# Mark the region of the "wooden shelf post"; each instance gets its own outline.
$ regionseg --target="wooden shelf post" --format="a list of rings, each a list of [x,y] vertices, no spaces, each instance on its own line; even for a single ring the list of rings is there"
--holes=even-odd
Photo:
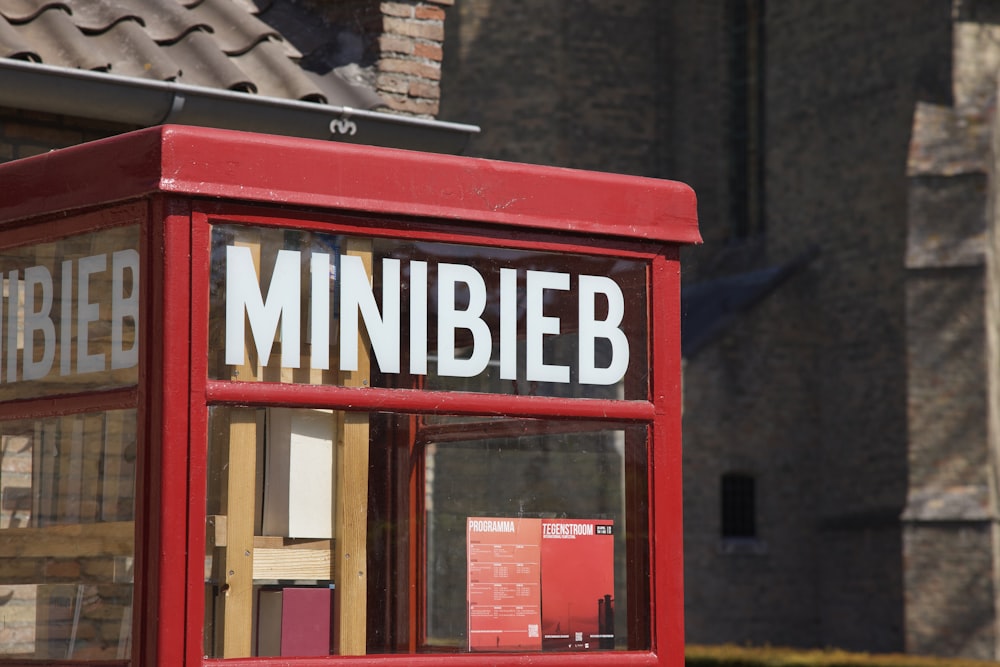
[[[337,488],[335,514],[335,607],[338,652],[342,655],[362,655],[366,653],[367,631],[367,526],[369,441],[369,413],[345,412],[338,442],[337,467]],[[344,373],[343,385],[358,387],[370,385],[370,357],[368,340],[359,340],[358,371]],[[347,242],[346,254],[362,257],[368,275],[372,276],[372,241],[362,239],[353,239]]]

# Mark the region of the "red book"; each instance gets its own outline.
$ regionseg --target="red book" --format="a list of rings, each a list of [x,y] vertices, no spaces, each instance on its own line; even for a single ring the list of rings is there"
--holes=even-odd
[[[295,588],[289,587],[282,590],[281,647],[281,656],[307,656],[330,655],[332,642],[332,591],[328,588]]]

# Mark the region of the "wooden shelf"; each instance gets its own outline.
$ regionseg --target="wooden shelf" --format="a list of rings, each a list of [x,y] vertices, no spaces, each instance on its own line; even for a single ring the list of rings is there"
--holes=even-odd
[[[278,537],[266,537],[256,536],[254,540],[253,559],[253,580],[309,580],[330,581],[334,580],[332,551],[334,543],[330,540],[294,540]]]
[[[61,558],[130,557],[134,555],[134,521],[120,521],[83,524],[72,524],[33,528],[13,528],[0,530],[0,558]]]

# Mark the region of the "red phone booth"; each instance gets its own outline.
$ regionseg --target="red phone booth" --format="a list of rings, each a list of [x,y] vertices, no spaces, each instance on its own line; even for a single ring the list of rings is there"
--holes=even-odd
[[[0,165],[0,664],[94,663],[137,666],[394,664],[405,665],[683,665],[679,307],[679,245],[698,241],[694,194],[686,186],[666,181],[169,125]]]

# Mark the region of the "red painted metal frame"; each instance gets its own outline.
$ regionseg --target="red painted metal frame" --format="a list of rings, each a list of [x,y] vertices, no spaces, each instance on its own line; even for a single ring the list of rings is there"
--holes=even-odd
[[[650,292],[652,307],[649,340],[654,349],[650,351],[653,381],[651,387],[655,415],[650,434],[649,462],[651,549],[653,603],[652,607],[653,648],[663,659],[663,665],[684,665],[682,484],[681,435],[681,385],[680,320],[680,274],[679,253],[677,247],[654,259],[651,268]]]
[[[637,243],[615,242],[616,250],[581,245],[579,239],[560,238],[544,235],[545,248],[568,253],[610,254],[645,259],[651,263],[649,274],[650,308],[649,356],[652,361],[649,402],[459,393],[405,389],[360,388],[269,383],[215,381],[207,379],[207,350],[198,348],[198,342],[208,340],[207,288],[193,293],[193,408],[202,394],[206,404],[279,405],[401,412],[596,420],[649,424],[651,433],[647,465],[650,497],[648,521],[653,538],[650,543],[651,650],[586,654],[422,654],[366,656],[347,660],[363,660],[365,664],[396,664],[517,665],[683,665],[683,575],[659,572],[664,562],[682,568],[680,465],[680,376],[679,313],[680,275],[676,248],[654,243],[655,253]],[[239,213],[222,204],[213,204],[194,214],[194,250],[192,257],[195,275],[208,276],[211,223],[215,222],[317,229],[334,233],[376,231],[341,225],[349,220],[320,216],[305,223],[294,212],[256,208]],[[439,230],[430,237],[437,241],[524,248],[538,247],[524,241],[513,242],[469,234],[469,229],[459,226],[449,231]],[[203,552],[203,532],[192,527],[204,525],[204,500],[192,498],[191,553]],[[268,665],[266,658],[210,660],[211,665]],[[309,667],[331,664],[340,658],[297,658],[294,664]],[[189,633],[197,631],[194,586],[202,580],[192,580]],[[395,237],[426,236],[423,231],[387,231],[382,227],[375,234]],[[665,488],[664,478],[675,464],[677,469],[670,482],[677,488]],[[676,362],[660,359],[672,350],[677,357]],[[192,432],[193,444],[204,437]],[[674,382],[661,382],[676,372]]]
[[[192,574],[194,558],[187,551],[189,519],[186,509],[192,493],[189,444],[191,440],[191,416],[199,413],[190,406],[191,369],[190,364],[191,273],[190,268],[190,203],[182,200],[157,199],[151,221],[150,245],[154,248],[149,275],[153,288],[150,317],[149,374],[142,380],[149,397],[148,407],[147,448],[152,458],[143,473],[148,481],[147,504],[148,534],[144,536],[142,557],[145,564],[144,588],[154,591],[144,608],[140,638],[139,664],[164,667],[195,663],[187,662],[188,631],[186,582]],[[203,558],[199,555],[202,565],[197,576],[203,576]]]
[[[214,403],[342,406],[365,409],[625,421],[648,424],[650,611],[651,650],[571,654],[515,654],[381,655],[349,658],[239,659],[206,662],[235,666],[291,664],[314,667],[357,662],[366,665],[629,665],[683,666],[683,585],[681,508],[679,286],[678,244],[699,242],[694,194],[684,185],[664,181],[215,130],[167,125],[0,166],[0,232],[26,239],[38,233],[34,223],[59,218],[71,210],[97,209],[128,200],[148,202],[150,216],[140,251],[147,267],[142,315],[146,334],[138,389],[93,396],[90,401],[137,402],[146,446],[138,484],[136,613],[132,664],[153,667],[204,665],[202,649],[207,406]],[[649,282],[650,401],[613,401],[329,387],[213,382],[207,380],[207,351],[209,218],[213,215],[325,229],[333,218],[348,233],[396,235],[455,242],[646,258],[650,261]],[[45,410],[69,409],[54,398]]]
[[[11,220],[35,214],[40,208],[67,209],[155,193],[160,193],[323,208],[507,225],[513,228],[585,233],[594,236],[699,243],[695,197],[689,186],[676,182],[398,150],[192,127],[162,126],[25,159],[17,170],[5,175],[4,197],[0,201],[0,220]],[[79,163],[101,164],[101,179],[95,179],[93,170],[79,169]]]
[[[140,429],[142,429],[144,395],[142,378],[149,363],[142,359],[139,366],[137,385],[125,386],[92,391],[43,396],[0,402],[0,420],[36,419],[88,412],[109,410],[136,409]],[[148,205],[140,201],[137,206],[120,208],[112,215],[106,215],[104,210],[84,211],[71,217],[41,218],[29,224],[15,225],[2,230],[0,248],[5,249],[26,245],[44,243],[75,235],[114,227],[138,225],[142,231],[148,224]],[[0,664],[13,666],[51,664],[80,665],[80,661],[20,661],[16,659],[3,659]],[[137,479],[137,498],[136,517],[140,516],[143,503],[141,497],[149,485]],[[129,663],[123,660],[99,660],[86,663],[95,666],[120,667]],[[146,592],[143,586],[137,583],[133,590],[133,605],[141,604]],[[146,235],[140,232],[140,255],[148,258],[148,246],[142,240]],[[146,453],[140,448],[137,454],[138,469]],[[138,644],[133,644],[132,663],[136,661]],[[133,623],[133,637],[139,625],[137,618]],[[140,338],[142,349],[148,349],[145,339]],[[141,298],[140,304],[148,304],[149,298]],[[141,316],[148,316],[148,312],[143,312]]]

